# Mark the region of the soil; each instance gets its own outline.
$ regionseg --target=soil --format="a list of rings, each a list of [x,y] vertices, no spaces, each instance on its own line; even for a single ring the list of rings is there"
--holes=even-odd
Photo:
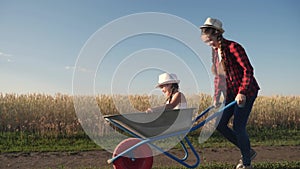
[[[112,154],[105,151],[82,151],[78,152],[41,152],[19,153],[0,153],[0,169],[13,169],[17,168],[22,169],[38,169],[61,168],[67,169],[80,168],[100,168],[109,167],[114,168],[106,163],[107,159],[111,158]],[[257,151],[258,155],[253,161],[253,163],[258,162],[269,162],[292,161],[300,161],[300,146],[271,146],[269,147],[252,147]],[[240,156],[239,151],[235,148],[207,148],[205,149],[197,150],[200,156],[201,160],[201,164],[213,162],[222,163],[236,164]],[[154,161],[153,166],[182,166],[178,163],[164,155],[159,155],[154,157]],[[179,156],[183,156],[183,150],[170,150],[170,152]],[[195,162],[195,158],[191,155],[188,160],[191,163]]]

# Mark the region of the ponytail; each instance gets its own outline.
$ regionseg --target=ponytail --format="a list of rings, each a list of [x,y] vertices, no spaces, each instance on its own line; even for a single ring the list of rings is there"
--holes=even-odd
[[[215,64],[214,65],[216,57],[215,56],[215,52],[213,48],[212,49],[212,63],[213,63],[211,67],[212,74],[216,76],[218,74],[217,71]]]
[[[170,104],[171,99],[172,101],[173,94],[175,94],[175,93],[179,88],[179,87],[178,83],[172,83],[171,88],[171,96],[170,94],[169,98],[167,98],[166,102],[167,100]]]
[[[223,39],[224,41],[222,34],[219,34],[217,38],[219,45],[220,50],[220,54],[222,58],[221,62],[224,70],[226,72],[225,56],[224,53],[224,46]]]

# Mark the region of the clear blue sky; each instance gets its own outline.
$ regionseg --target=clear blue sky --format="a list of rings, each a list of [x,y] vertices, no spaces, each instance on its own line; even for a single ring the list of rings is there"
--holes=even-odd
[[[154,12],[167,13],[184,19],[196,26],[201,26],[207,17],[216,17],[222,21],[225,32],[224,37],[241,43],[245,48],[255,70],[255,75],[262,89],[259,95],[300,95],[300,80],[299,76],[300,70],[299,34],[300,26],[300,4],[299,0],[265,1],[258,0],[250,1],[200,1],[196,0],[192,1],[166,0],[161,1],[155,0],[150,1],[142,0],[137,1],[131,0],[107,1],[85,0],[50,0],[46,1],[30,0],[0,0],[0,75],[1,93],[61,93],[72,94],[72,82],[74,66],[80,51],[89,38],[98,30],[105,25],[121,17],[132,14],[146,12]],[[180,44],[172,42],[165,46],[164,38],[152,36],[148,39],[157,40],[158,44],[150,46],[146,40],[148,36],[137,37],[133,40],[116,46],[107,58],[104,64],[99,67],[95,76],[95,91],[101,93],[109,93],[112,88],[104,81],[110,81],[115,69],[116,64],[120,64],[120,60],[114,61],[114,55],[123,54],[134,56],[134,52],[147,55],[147,50],[142,51],[143,47],[148,48],[163,49],[153,51],[163,55],[165,59],[173,55],[169,51],[168,45],[180,48]],[[160,72],[154,71],[145,76],[147,72],[131,81],[130,91],[140,93],[151,93],[158,78],[150,76]],[[200,92],[211,93],[206,76],[202,79],[196,76],[201,87]],[[193,73],[200,75],[205,71],[203,67],[199,67],[199,70],[192,68]],[[203,57],[211,57],[207,46],[203,52]],[[189,92],[188,83],[182,83],[182,88]],[[199,37],[199,48],[204,47]],[[176,56],[181,54],[172,51]],[[139,64],[138,58],[135,64]],[[186,58],[186,63],[190,60]]]

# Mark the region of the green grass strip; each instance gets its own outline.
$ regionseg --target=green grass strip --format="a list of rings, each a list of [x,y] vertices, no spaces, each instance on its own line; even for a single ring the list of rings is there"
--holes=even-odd
[[[32,133],[12,132],[2,132],[0,135],[0,152],[36,152],[59,151],[80,151],[97,150],[101,150],[101,147],[95,144],[88,136],[83,133],[71,136],[42,137],[39,136]],[[300,145],[300,135],[299,130],[292,130],[278,129],[274,130],[265,128],[266,129],[249,129],[249,133],[252,146],[296,146]],[[221,147],[232,147],[233,145],[217,132],[214,132],[212,136],[205,142],[199,145],[199,133],[194,132],[189,134],[188,138],[189,137],[194,147],[198,148]],[[107,141],[110,142],[109,138]]]

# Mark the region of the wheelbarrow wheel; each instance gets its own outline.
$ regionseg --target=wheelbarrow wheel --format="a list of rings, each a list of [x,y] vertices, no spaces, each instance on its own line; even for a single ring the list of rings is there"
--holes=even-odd
[[[152,168],[153,160],[152,151],[150,147],[146,144],[144,144],[134,149],[129,156],[122,156],[117,159],[113,162],[113,165],[114,169],[150,169]],[[135,138],[129,138],[119,143],[119,144],[115,149],[113,154],[113,158],[114,157],[133,146],[140,142],[142,140]],[[134,157],[129,157],[132,155]]]

